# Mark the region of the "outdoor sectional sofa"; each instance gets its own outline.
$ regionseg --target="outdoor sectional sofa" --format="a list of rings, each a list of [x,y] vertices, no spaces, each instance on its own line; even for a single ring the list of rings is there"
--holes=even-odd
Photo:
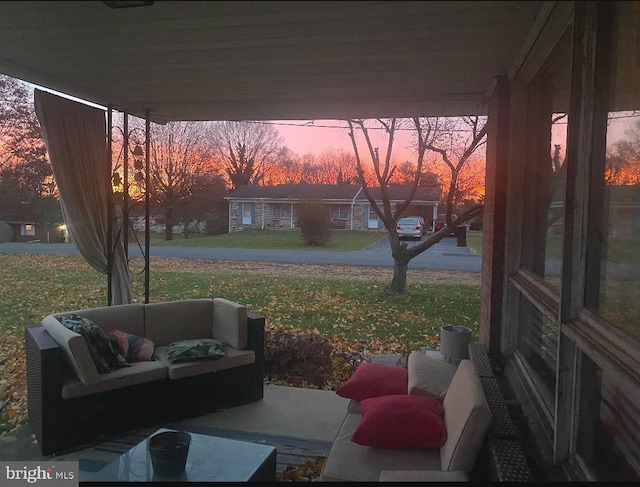
[[[353,376],[336,393],[351,400],[344,419],[323,468],[320,480],[341,482],[350,481],[374,482],[381,481],[461,481],[472,480],[472,472],[483,447],[491,419],[491,413],[476,368],[471,360],[461,360],[458,365],[414,351],[408,356],[407,369],[388,365],[364,363],[360,365]],[[430,416],[425,410],[439,404]]]
[[[141,304],[129,304],[57,313],[45,317],[40,324],[26,327],[27,378],[29,424],[39,443],[43,456],[66,451],[141,427],[151,426],[163,421],[174,421],[260,400],[263,396],[265,318],[249,312],[243,305],[220,298]],[[99,373],[84,337],[64,326],[58,317],[75,315],[88,319],[106,332],[116,331],[151,340],[155,349],[151,360],[137,361],[105,373]],[[174,362],[168,359],[167,348],[173,342],[194,339],[215,339],[225,343],[226,355],[215,359]]]

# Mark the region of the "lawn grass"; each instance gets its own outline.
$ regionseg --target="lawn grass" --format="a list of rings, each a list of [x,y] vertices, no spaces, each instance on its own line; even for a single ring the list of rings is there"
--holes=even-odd
[[[478,255],[482,255],[482,238],[483,234],[481,231],[473,230],[467,230],[466,236],[466,240],[468,248],[474,253]]]
[[[400,338],[416,342],[438,333],[440,325],[453,323],[474,327],[479,323],[478,285],[446,285],[408,284],[408,296],[394,296],[387,293],[388,282],[375,280],[361,281],[336,278],[320,278],[273,276],[242,271],[221,271],[211,274],[196,272],[183,272],[177,263],[175,269],[153,270],[150,277],[151,302],[221,296],[246,305],[249,310],[265,316],[270,323],[283,325],[290,328],[316,328],[325,336],[337,335],[347,338]],[[0,254],[0,264],[3,268],[2,287],[3,305],[0,309],[0,329],[8,334],[22,333],[24,324],[39,322],[45,315],[54,312],[106,305],[106,277],[97,272],[76,255]],[[140,285],[140,279],[133,284]]]
[[[369,246],[386,236],[386,233],[368,231],[334,230],[327,245],[321,247],[313,246],[308,246],[304,243],[299,230],[268,230],[249,229],[241,231],[212,236],[193,236],[187,239],[180,234],[175,234],[172,241],[164,241],[164,234],[152,234],[150,244],[156,246],[206,247],[213,248],[236,248],[306,250],[321,250],[342,252],[360,250]],[[144,234],[142,233],[137,235],[140,242],[144,242]]]
[[[470,327],[477,338],[480,310],[479,285],[408,284],[408,296],[393,296],[386,292],[388,281],[364,280],[279,276],[254,273],[249,265],[246,271],[228,271],[223,268],[214,272],[186,272],[182,260],[176,258],[174,266],[155,266],[153,257],[150,287],[151,302],[207,297],[224,297],[243,304],[252,312],[265,316],[268,330],[281,326],[287,329],[314,329],[331,340],[334,346],[350,347],[349,340],[364,339],[376,346],[376,352],[418,349],[422,346],[439,346],[439,328],[445,324],[457,324]],[[26,421],[26,368],[24,346],[24,326],[38,322],[49,313],[102,306],[106,305],[107,285],[106,276],[99,274],[77,255],[0,254],[0,292],[2,296],[0,311],[0,397],[3,407],[0,411],[0,433],[10,431]],[[139,279],[132,284],[133,295],[141,295]]]

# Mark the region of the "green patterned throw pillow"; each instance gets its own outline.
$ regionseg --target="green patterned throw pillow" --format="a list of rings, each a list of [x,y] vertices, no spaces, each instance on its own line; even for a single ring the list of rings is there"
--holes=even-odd
[[[56,318],[63,326],[83,336],[99,373],[106,373],[118,368],[131,366],[119,352],[116,344],[108,334],[101,328],[90,320],[81,316],[74,314],[69,315],[57,315]]]
[[[167,351],[169,360],[173,362],[177,362],[208,359],[217,359],[227,355],[224,343],[218,340],[212,339],[206,339],[195,339],[175,341],[169,345]]]

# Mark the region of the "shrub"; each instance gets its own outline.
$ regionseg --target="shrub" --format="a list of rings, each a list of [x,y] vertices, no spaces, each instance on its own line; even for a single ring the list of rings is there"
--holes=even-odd
[[[266,330],[265,349],[265,367],[268,379],[277,378],[298,387],[311,386],[322,388],[328,383],[332,376],[333,370],[332,356],[333,348],[330,340],[320,335],[317,330],[288,330],[280,326]]]
[[[324,246],[330,239],[332,230],[330,217],[328,207],[320,201],[314,200],[308,200],[303,202],[296,207],[297,225],[301,230],[302,237],[306,245],[311,246]]]

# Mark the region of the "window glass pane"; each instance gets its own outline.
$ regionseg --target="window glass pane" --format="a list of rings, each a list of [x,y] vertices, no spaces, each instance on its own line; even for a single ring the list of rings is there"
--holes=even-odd
[[[282,218],[289,217],[289,210],[290,206],[287,204],[275,204],[273,207],[273,216],[278,218]]]
[[[562,255],[565,208],[566,164],[566,150],[571,69],[571,33],[569,29],[559,41],[548,62],[536,76],[529,87],[529,111],[531,115],[525,172],[523,228],[523,267],[541,278],[559,290]]]
[[[349,218],[349,214],[350,206],[348,205],[332,205],[331,208],[331,218],[334,219],[347,219]]]
[[[551,133],[550,164],[548,178],[548,197],[547,210],[545,252],[544,256],[545,264],[545,280],[556,287],[560,288],[560,266],[562,259],[562,243],[563,239],[565,192],[566,148],[568,113],[553,113],[552,118]]]
[[[609,375],[582,353],[582,358],[577,428],[576,451],[599,481],[640,481],[640,426],[637,421],[640,416],[640,407],[630,398],[635,394],[626,386],[621,386],[617,381],[615,376]]]
[[[608,114],[606,139],[607,147],[604,170],[593,183],[596,201],[602,201],[601,205],[595,207],[591,216],[598,231],[597,238],[589,240],[591,260],[600,260],[594,267],[599,267],[599,289],[587,289],[585,298],[586,306],[612,324],[640,340],[640,80],[640,42],[638,36],[640,29],[640,6],[635,2],[616,2],[616,49],[613,66],[611,108]]]
[[[518,350],[520,355],[527,363],[529,372],[536,385],[536,389],[543,399],[549,413],[553,413],[556,380],[558,336],[556,325],[544,315],[521,295],[521,312],[520,325],[518,329]]]

